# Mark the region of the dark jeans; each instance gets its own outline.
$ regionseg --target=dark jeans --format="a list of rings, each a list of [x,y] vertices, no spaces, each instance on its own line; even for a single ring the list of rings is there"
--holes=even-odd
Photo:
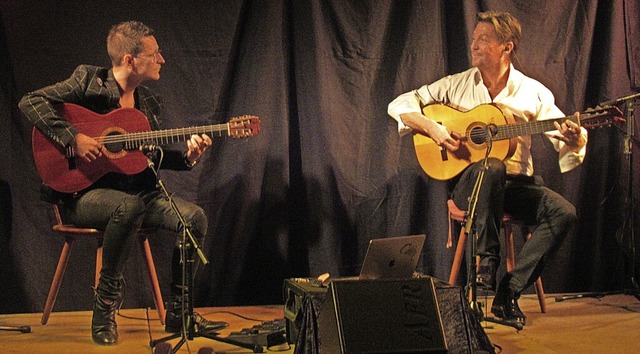
[[[476,208],[475,229],[478,235],[477,252],[481,259],[479,265],[490,265],[496,267],[499,262],[500,243],[499,239],[501,222],[504,212],[535,227],[531,239],[526,242],[518,255],[509,285],[512,290],[519,293],[529,286],[540,276],[546,260],[558,247],[567,234],[571,231],[577,220],[575,207],[559,194],[544,186],[525,179],[515,179],[507,177],[505,166],[500,160],[490,159],[488,168],[485,172]],[[453,190],[452,199],[462,209],[467,209],[469,205],[468,199],[471,194],[479,172],[482,167],[480,163],[475,163],[465,170]]]
[[[99,228],[104,230],[103,251],[103,263],[101,274],[113,277],[119,277],[122,272],[125,262],[136,239],[137,230],[141,227],[145,228],[162,229],[178,232],[175,250],[182,239],[183,228],[176,214],[162,192],[158,190],[148,190],[133,194],[111,189],[98,188],[87,192],[78,198],[65,203],[61,208],[65,222],[69,222],[81,227]],[[176,197],[172,197],[175,203],[197,241],[199,246],[203,247],[204,235],[206,235],[208,224],[205,213],[199,206]],[[180,258],[174,250],[172,265],[173,283],[179,283],[181,274],[179,262]]]

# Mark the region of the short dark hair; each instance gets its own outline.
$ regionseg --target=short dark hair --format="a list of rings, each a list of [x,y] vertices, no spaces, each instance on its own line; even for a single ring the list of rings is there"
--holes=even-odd
[[[136,56],[143,51],[141,39],[144,37],[153,35],[154,30],[142,23],[137,21],[126,21],[115,25],[111,28],[107,37],[107,51],[113,65],[119,65],[121,62],[124,55],[129,54]]]
[[[515,51],[519,46],[522,36],[521,24],[514,16],[507,12],[489,11],[481,12],[477,15],[477,21],[489,23],[493,25],[497,34],[498,38],[501,42],[507,42],[511,41],[513,44],[513,51]]]

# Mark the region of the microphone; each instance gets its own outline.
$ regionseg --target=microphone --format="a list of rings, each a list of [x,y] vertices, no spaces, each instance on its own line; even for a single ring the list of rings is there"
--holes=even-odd
[[[602,107],[607,106],[616,105],[622,102],[626,101],[640,97],[640,93],[636,93],[632,94],[607,101],[599,103],[598,106]]]
[[[160,147],[154,144],[142,144],[144,145],[140,145],[139,150],[144,154],[148,154],[160,149]]]
[[[488,135],[492,137],[498,134],[498,128],[496,124],[495,124],[492,123],[487,125],[487,131]]]

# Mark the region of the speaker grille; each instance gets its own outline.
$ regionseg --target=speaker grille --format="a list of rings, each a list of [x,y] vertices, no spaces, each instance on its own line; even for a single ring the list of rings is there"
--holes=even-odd
[[[334,280],[330,285],[318,318],[320,353],[447,353],[447,347],[433,284],[430,278],[416,279],[342,280]]]

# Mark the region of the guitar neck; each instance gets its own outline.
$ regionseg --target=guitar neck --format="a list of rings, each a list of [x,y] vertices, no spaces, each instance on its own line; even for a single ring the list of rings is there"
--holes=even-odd
[[[579,125],[580,125],[580,118],[576,116],[567,116],[567,117],[545,120],[536,121],[524,123],[498,126],[498,133],[492,138],[495,140],[508,139],[520,136],[532,135],[549,131],[556,129],[554,125],[555,122],[561,124],[567,120],[569,120]]]
[[[163,145],[187,141],[193,135],[207,134],[211,137],[225,137],[230,136],[230,130],[229,123],[203,126],[180,128],[162,130],[139,132],[116,135],[108,135],[103,138],[103,144],[118,143],[124,143],[124,150],[136,150],[141,146],[146,144]]]

